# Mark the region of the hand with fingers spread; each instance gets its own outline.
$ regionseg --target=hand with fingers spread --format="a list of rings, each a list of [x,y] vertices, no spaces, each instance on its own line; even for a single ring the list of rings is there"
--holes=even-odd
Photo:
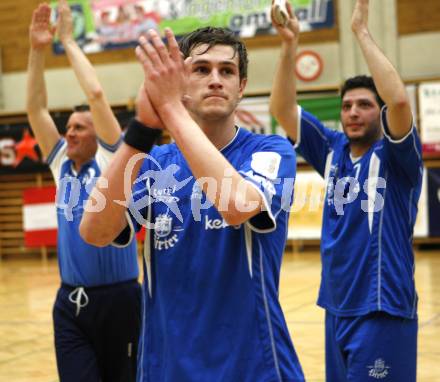
[[[70,8],[66,0],[58,0],[58,15],[57,32],[60,39],[62,43],[66,42],[73,39],[73,24],[72,13]]]
[[[271,13],[271,18],[273,26],[275,27],[280,37],[282,38],[283,42],[289,43],[290,42],[298,42],[300,32],[299,23],[293,8],[289,1],[286,1],[286,7],[288,14],[288,19],[285,25],[281,24],[276,21],[275,12],[275,7],[274,0],[272,0]]]
[[[37,9],[34,10],[31,23],[29,30],[29,34],[30,44],[33,49],[43,49],[47,46],[52,43],[55,28],[51,26],[50,21],[51,9],[49,5],[45,3],[39,5]]]
[[[174,35],[170,29],[166,29],[165,33],[168,41],[168,49],[156,31],[150,30],[147,35],[148,39],[144,37],[139,38],[139,45],[136,49],[136,54],[139,61],[142,64],[145,76],[145,88],[154,108],[159,114],[165,106],[181,104],[184,96],[187,85],[188,69],[189,60],[183,60],[180,50]]]
[[[355,34],[362,32],[368,32],[368,16],[369,0],[357,0],[354,8],[352,16],[351,25],[352,30]]]

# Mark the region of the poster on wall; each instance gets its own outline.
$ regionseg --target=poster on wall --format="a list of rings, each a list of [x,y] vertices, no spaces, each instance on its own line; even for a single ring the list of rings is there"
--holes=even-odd
[[[81,48],[86,52],[90,42],[94,40],[96,35],[95,30],[95,26],[93,20],[93,14],[91,9],[89,0],[67,0],[71,9],[73,22],[73,37]],[[56,54],[64,54],[64,49],[57,35],[55,37],[53,43],[53,52]],[[51,21],[52,25],[56,25],[57,19],[57,7],[58,3],[52,1],[51,6],[53,10],[51,14]]]
[[[420,128],[423,152],[424,156],[436,157],[440,157],[440,82],[433,82],[429,83],[423,83],[419,85],[419,106]]]
[[[274,119],[269,112],[269,96],[259,96],[257,97],[245,97],[240,103],[237,108],[235,121],[236,125],[243,127],[257,134],[278,134],[285,137],[283,130],[276,123]]]
[[[41,153],[36,141],[28,125],[24,124],[13,124],[9,125],[0,125],[0,174],[11,173],[37,172],[47,169],[47,165],[43,163]]]
[[[177,36],[181,36],[200,27],[206,26],[227,27],[244,38],[275,33],[270,20],[270,8],[271,0],[230,0],[226,1],[210,0],[68,0],[73,12],[74,28],[74,37],[86,53],[98,52],[107,49],[122,48],[135,45],[138,38],[148,30],[152,28],[162,32],[165,27],[170,27]],[[309,31],[322,28],[330,28],[334,26],[334,5],[333,0],[290,0],[294,8],[300,23],[301,31]],[[55,53],[62,53],[63,49],[59,41],[55,41],[53,49]],[[55,10],[57,4],[54,0],[51,4]],[[56,10],[53,14],[53,23],[56,18]]]

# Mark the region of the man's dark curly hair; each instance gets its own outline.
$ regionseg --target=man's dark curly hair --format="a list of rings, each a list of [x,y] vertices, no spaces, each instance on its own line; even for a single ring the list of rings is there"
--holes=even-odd
[[[248,60],[246,47],[242,41],[231,31],[225,28],[209,27],[202,27],[184,36],[179,42],[179,47],[185,58],[189,57],[192,50],[198,46],[203,44],[207,44],[207,49],[202,53],[205,53],[215,45],[224,45],[231,46],[234,51],[234,57],[238,53],[239,63],[239,74],[240,80],[247,78],[247,72]]]
[[[384,102],[378,93],[377,89],[372,78],[372,77],[364,75],[360,75],[358,76],[352,77],[346,80],[343,84],[340,91],[341,99],[342,99],[347,91],[354,89],[361,88],[365,88],[369,90],[375,94],[376,100],[381,109],[385,104]]]

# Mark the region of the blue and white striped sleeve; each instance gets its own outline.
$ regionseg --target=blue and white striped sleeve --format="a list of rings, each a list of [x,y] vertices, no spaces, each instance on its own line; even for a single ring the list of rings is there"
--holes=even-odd
[[[320,120],[310,113],[298,106],[298,138],[296,142],[291,141],[297,151],[320,175],[324,177],[326,163],[329,152],[333,150],[333,145],[337,137],[341,135],[342,133],[326,128]]]
[[[396,169],[404,174],[412,185],[414,185],[420,182],[423,172],[422,150],[422,146],[415,124],[413,123],[408,133],[403,138],[396,140],[391,137],[387,119],[387,108],[385,105],[381,111],[381,123],[385,138],[384,141],[384,146],[388,155],[388,167]]]
[[[49,154],[46,160],[51,170],[54,180],[58,188],[60,176],[61,171],[61,167],[63,163],[66,158],[67,145],[65,140],[62,137],[55,145],[52,150]]]
[[[290,211],[293,195],[293,187],[296,174],[296,154],[287,140],[279,136],[267,136],[262,143],[240,167],[239,172],[241,176],[255,187],[262,197],[264,205],[262,212],[251,218],[247,223],[254,232],[265,233],[275,230],[277,226],[277,218],[280,213]]]
[[[118,141],[113,145],[108,144],[98,138],[98,147],[96,155],[96,160],[101,171],[102,172],[107,168],[116,151],[122,143],[122,135],[121,135]]]

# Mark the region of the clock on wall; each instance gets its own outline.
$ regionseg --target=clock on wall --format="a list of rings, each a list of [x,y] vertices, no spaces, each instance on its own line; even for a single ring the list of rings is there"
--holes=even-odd
[[[321,74],[323,69],[323,62],[319,54],[315,52],[310,50],[306,50],[299,53],[296,58],[296,62],[295,71],[297,76],[300,80],[308,82],[316,80]]]

